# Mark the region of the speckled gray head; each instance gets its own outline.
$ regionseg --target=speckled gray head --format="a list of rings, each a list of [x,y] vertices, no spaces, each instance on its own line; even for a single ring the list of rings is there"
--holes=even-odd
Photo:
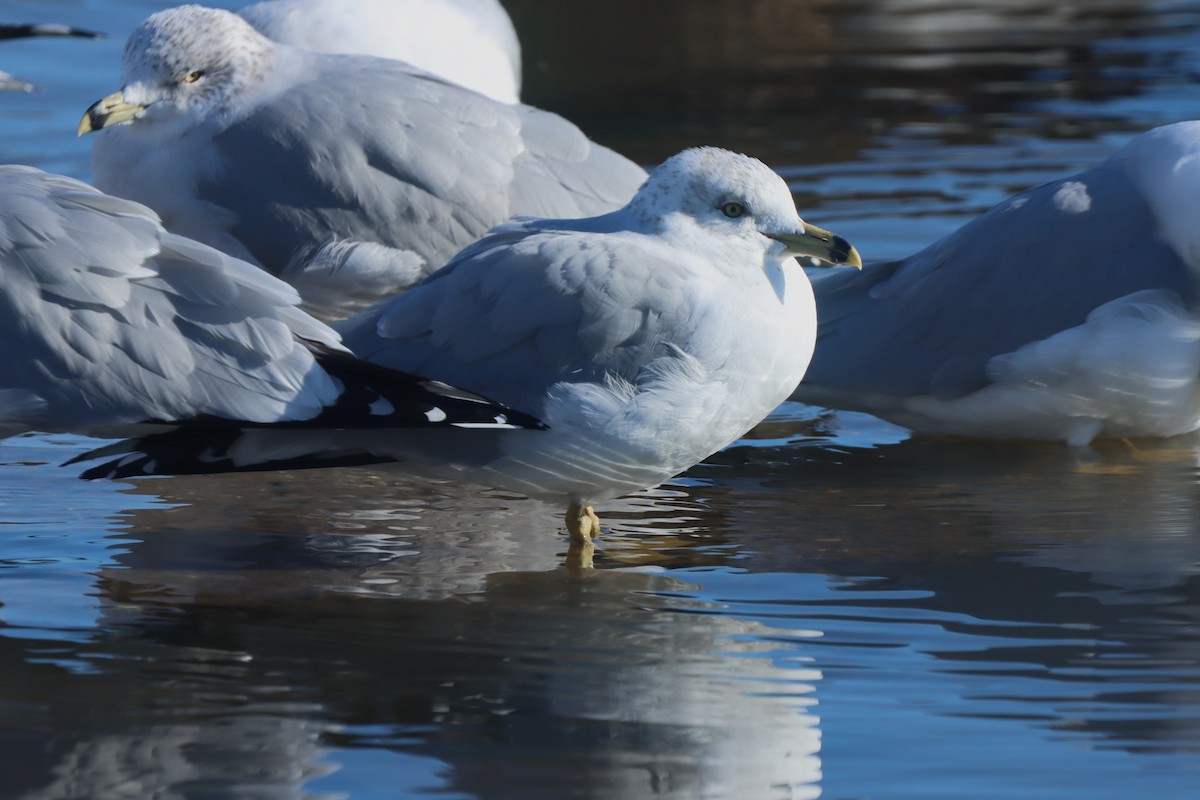
[[[231,12],[188,4],[153,14],[130,35],[124,53],[123,88],[90,107],[80,124],[80,134],[112,125],[137,121],[145,123],[172,123],[186,127],[211,119],[233,117],[254,98],[254,91],[269,74],[276,45]]]
[[[783,211],[794,218],[795,211],[790,194],[781,178],[758,159],[714,147],[698,147],[685,150],[666,160],[654,170],[638,194],[635,207],[653,214],[668,210],[678,210],[698,218],[710,216],[727,203],[739,202],[747,215]]]
[[[670,223],[669,216],[678,212],[692,219],[701,229],[735,235],[765,245],[771,240],[783,243],[783,250],[791,255],[807,255],[830,263],[862,266],[858,254],[843,238],[799,220],[790,191],[782,178],[758,159],[714,147],[699,147],[683,151],[657,166],[628,207],[641,224],[656,228]]]

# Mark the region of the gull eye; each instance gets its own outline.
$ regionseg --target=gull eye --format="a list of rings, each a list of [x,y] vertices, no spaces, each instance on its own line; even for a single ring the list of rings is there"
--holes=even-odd
[[[197,82],[204,77],[205,73],[203,70],[193,70],[184,76],[181,82],[189,84]]]
[[[720,210],[727,218],[737,218],[743,216],[745,213],[745,208],[741,203],[730,201],[721,205]]]

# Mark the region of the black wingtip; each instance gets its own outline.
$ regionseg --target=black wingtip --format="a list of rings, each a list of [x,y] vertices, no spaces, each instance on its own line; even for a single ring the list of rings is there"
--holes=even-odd
[[[109,480],[151,476],[220,474],[225,473],[304,470],[321,468],[367,466],[395,462],[394,457],[358,450],[339,452],[312,451],[279,458],[266,457],[259,461],[241,462],[231,454],[245,435],[266,430],[265,426],[247,428],[227,421],[195,421],[167,430],[119,441],[78,455],[65,462],[62,466],[107,459],[84,470],[79,477],[85,480]],[[295,431],[283,428],[269,431],[272,435],[287,437],[295,436]]]
[[[332,376],[342,382],[344,390],[337,403],[304,425],[315,427],[368,428],[442,425],[454,427],[545,430],[549,427],[532,415],[508,407],[477,394],[445,383],[366,362],[347,352],[335,350],[315,342],[305,341],[318,363]]]
[[[305,342],[327,373],[341,384],[342,391],[335,402],[310,419],[269,422],[251,422],[206,416],[177,421],[147,421],[167,429],[108,445],[70,459],[65,465],[104,460],[81,473],[84,479],[114,479],[148,475],[171,475],[307,469],[378,464],[396,461],[395,456],[374,454],[374,434],[394,437],[398,429],[415,431],[453,428],[478,430],[481,443],[493,440],[486,431],[545,430],[549,428],[535,417],[446,384],[371,364],[343,351],[334,350],[312,342]],[[353,436],[343,437],[338,432],[354,432]]]

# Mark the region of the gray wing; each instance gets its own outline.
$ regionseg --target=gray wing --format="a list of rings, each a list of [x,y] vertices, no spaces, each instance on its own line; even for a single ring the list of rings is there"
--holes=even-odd
[[[0,359],[0,425],[57,430],[84,430],[149,420],[171,420],[207,414],[250,420],[309,417],[337,396],[332,382],[294,337],[298,335],[336,347],[336,334],[292,306],[299,300],[291,288],[257,269],[197,243],[166,233],[152,212],[140,205],[103,194],[77,181],[21,167],[1,167],[0,176],[0,333],[6,344]]]
[[[517,106],[516,110],[520,119],[523,153],[516,163],[514,178],[509,190],[511,213],[551,218],[590,217],[617,209],[627,204],[647,177],[646,171],[623,156],[590,140],[574,125],[558,115],[528,106]]]
[[[422,284],[337,325],[348,348],[362,359],[444,381],[484,395],[510,406],[538,415],[548,387],[562,381],[578,382],[603,380],[607,373],[633,382],[640,366],[656,355],[664,355],[666,344],[685,345],[673,332],[686,329],[681,315],[690,313],[689,288],[679,262],[635,236],[565,234],[507,226],[476,244]]]
[[[804,401],[808,388],[901,396],[930,394],[946,399],[969,393],[987,384],[986,367],[990,359],[1084,322],[1089,313],[1106,302],[1143,289],[1166,289],[1186,298],[1192,296],[1187,269],[1176,252],[1159,236],[1156,219],[1139,190],[1119,169],[1104,165],[1067,179],[1045,184],[1006,201],[929,248],[903,260],[870,265],[859,274],[833,270],[813,278],[820,322],[815,356],[795,397]],[[1079,209],[1084,190],[1089,201],[1086,210]]]
[[[230,127],[215,139],[218,161],[226,168],[198,188],[203,199],[236,212],[232,232],[258,261],[277,275],[308,261],[333,241],[370,242],[395,252],[374,252],[379,261],[407,252],[422,263],[405,285],[441,266],[460,249],[514,214],[582,216],[616,208],[629,201],[645,176],[641,168],[588,140],[575,126],[547,113],[496,102],[398,62],[354,56],[314,56],[317,78],[291,88],[245,120]],[[337,267],[372,268],[342,257]]]

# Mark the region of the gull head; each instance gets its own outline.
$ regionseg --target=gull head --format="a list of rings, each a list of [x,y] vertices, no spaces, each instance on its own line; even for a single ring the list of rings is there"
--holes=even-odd
[[[797,255],[811,256],[827,264],[843,264],[861,268],[861,260],[856,250],[843,238],[803,221],[797,214],[789,189],[783,179],[759,160],[715,147],[700,147],[682,151],[657,167],[631,202],[629,208],[641,225],[651,229],[679,231],[682,237],[708,236],[735,246],[755,248],[767,255],[786,257]]]
[[[187,4],[153,14],[131,33],[125,48],[123,62],[123,88],[93,104],[83,115],[78,131],[80,135],[114,125],[134,123],[141,125],[154,124],[165,132],[179,133],[215,118],[228,118],[236,113],[243,99],[267,76],[275,46],[234,13]]]

